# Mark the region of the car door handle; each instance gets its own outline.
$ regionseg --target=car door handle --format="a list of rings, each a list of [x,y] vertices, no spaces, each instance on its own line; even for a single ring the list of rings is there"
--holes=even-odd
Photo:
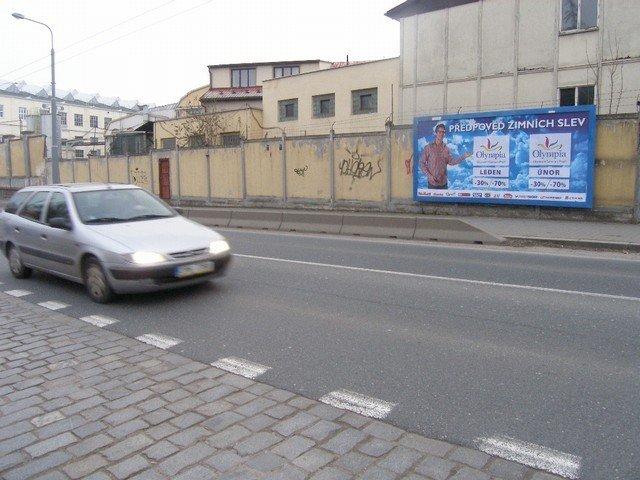
[[[18,227],[14,227],[14,230],[16,233],[20,233],[20,229]]]
[[[43,234],[41,234],[40,237],[41,239],[46,240],[47,240],[47,235]]]

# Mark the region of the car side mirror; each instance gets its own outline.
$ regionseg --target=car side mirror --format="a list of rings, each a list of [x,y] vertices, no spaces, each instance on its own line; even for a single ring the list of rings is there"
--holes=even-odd
[[[55,228],[67,230],[71,230],[72,226],[70,220],[65,218],[59,217],[54,217],[49,220],[49,225],[53,228]]]

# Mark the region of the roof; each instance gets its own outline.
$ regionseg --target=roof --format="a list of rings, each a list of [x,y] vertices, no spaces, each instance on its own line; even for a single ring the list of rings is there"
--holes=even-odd
[[[247,67],[264,66],[268,66],[273,65],[273,66],[315,63],[326,62],[319,59],[308,59],[306,60],[291,60],[281,61],[259,62],[220,64],[209,65],[208,68],[222,68],[235,67],[242,68]]]
[[[79,92],[74,89],[70,90],[60,89],[56,89],[56,98],[72,103],[87,105],[98,107],[133,111],[138,110],[141,106],[137,100],[124,100],[117,97],[108,97],[95,93],[90,94]],[[27,84],[25,81],[15,82],[0,80],[0,94],[5,93],[14,96],[20,96],[49,101],[51,97],[51,86],[42,87],[42,86]]]
[[[390,10],[384,15],[397,20],[407,17],[429,12],[476,2],[479,0],[408,0]]]
[[[346,61],[344,62],[332,62],[330,68],[334,69],[337,68],[341,68],[360,64],[369,63],[373,61]]]
[[[221,100],[256,99],[262,99],[262,86],[253,86],[251,87],[233,87],[211,88],[200,98],[204,101]]]

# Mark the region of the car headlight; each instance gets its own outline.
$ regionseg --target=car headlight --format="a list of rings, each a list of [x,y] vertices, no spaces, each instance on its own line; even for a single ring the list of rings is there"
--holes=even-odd
[[[166,261],[166,257],[158,253],[141,251],[131,254],[131,260],[135,263],[141,265],[149,265],[159,263]]]
[[[224,253],[229,251],[230,247],[228,243],[224,240],[215,240],[210,243],[209,250],[210,254],[211,254],[215,255]]]

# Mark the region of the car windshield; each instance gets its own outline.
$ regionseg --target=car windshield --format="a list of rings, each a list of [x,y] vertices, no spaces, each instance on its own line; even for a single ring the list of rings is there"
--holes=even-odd
[[[145,220],[159,218],[165,218],[175,216],[174,212],[154,197],[142,189],[109,189],[80,192],[75,192],[73,196],[76,208],[82,222],[86,224],[102,224]]]

